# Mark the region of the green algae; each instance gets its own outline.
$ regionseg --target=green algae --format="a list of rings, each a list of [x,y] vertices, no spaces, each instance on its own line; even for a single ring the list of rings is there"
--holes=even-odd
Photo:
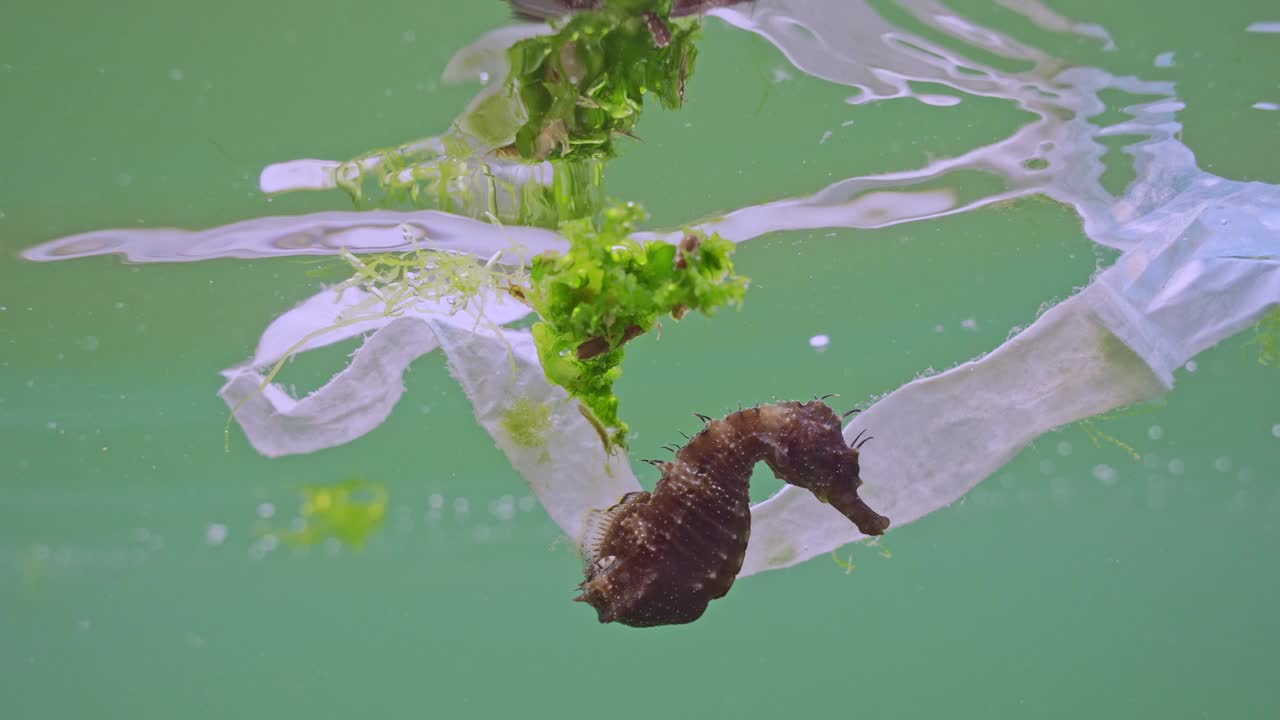
[[[383,484],[356,477],[328,486],[317,485],[302,487],[303,501],[298,522],[289,530],[278,534],[285,543],[301,546],[311,546],[333,538],[353,547],[362,547],[370,536],[380,528],[384,522],[389,498],[387,490]]]
[[[552,34],[518,41],[510,50],[511,80],[528,118],[515,135],[515,145],[524,159],[612,157],[615,137],[632,135],[642,112],[646,95],[654,95],[665,107],[674,108],[682,105],[686,80],[692,74],[697,55],[696,41],[701,32],[698,22],[684,22],[671,27],[669,42],[659,47],[638,10],[650,10],[665,23],[669,17],[670,3],[611,2],[605,11],[575,14]]]
[[[521,397],[504,412],[501,418],[502,427],[514,444],[522,448],[533,449],[544,447],[546,443],[546,434],[551,430],[550,406],[543,403],[536,403],[528,397]]]
[[[1256,349],[1257,361],[1264,366],[1280,367],[1280,308],[1275,308],[1254,326],[1254,337],[1247,343],[1247,347]]]
[[[539,255],[532,259],[527,300],[542,318],[531,330],[548,380],[565,388],[587,408],[586,415],[601,432],[607,447],[624,446],[628,426],[618,417],[618,401],[612,387],[622,373],[623,343],[656,328],[663,317],[678,319],[691,309],[710,315],[723,305],[740,306],[749,280],[735,274],[730,257],[735,247],[723,238],[688,230],[679,246],[660,241],[638,242],[629,237],[646,215],[638,205],[629,202],[604,210],[599,221],[580,220],[563,223],[560,229],[571,245],[568,253]]]
[[[332,172],[334,183],[348,194],[356,208],[431,208],[474,217],[490,217],[502,223],[554,228],[562,221],[589,217],[604,205],[603,166],[616,153],[615,139],[633,135],[648,95],[671,109],[683,104],[685,85],[694,70],[700,27],[698,20],[669,21],[670,0],[615,0],[600,11],[579,13],[561,23],[553,34],[524,38],[507,49],[509,69],[502,80],[477,96],[444,135],[368,152],[342,164]],[[642,11],[652,14],[670,31],[665,43],[658,44]],[[551,172],[521,172],[546,161]]]

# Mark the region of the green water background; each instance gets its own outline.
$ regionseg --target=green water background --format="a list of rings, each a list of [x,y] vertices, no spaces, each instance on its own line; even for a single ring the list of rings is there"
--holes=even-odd
[[[577,559],[539,508],[483,430],[438,355],[418,362],[406,376],[407,394],[385,426],[348,445],[308,456],[265,460],[236,434],[224,453],[218,371],[248,357],[265,323],[320,287],[298,259],[131,266],[109,257],[40,265],[17,261],[18,249],[58,236],[110,226],[209,226],[249,217],[347,207],[339,194],[264,199],[255,190],[259,168],[293,157],[341,157],[442,130],[475,91],[437,82],[450,54],[506,17],[501,4],[276,2],[8,4],[0,32],[0,431],[0,715],[7,718],[518,717],[1275,717],[1280,714],[1280,572],[1280,373],[1256,364],[1241,336],[1201,356],[1165,401],[1096,426],[1138,449],[1141,461],[1073,426],[1045,436],[962,502],[887,536],[882,548],[846,547],[851,574],[829,557],[744,580],[695,625],[642,631],[596,624],[589,609],[568,601],[580,576]],[[639,458],[695,426],[690,411],[719,414],[745,403],[834,392],[849,406],[994,348],[1044,302],[1066,297],[1114,255],[1089,243],[1070,209],[1031,199],[954,217],[873,231],[829,230],[777,234],[742,246],[739,269],[756,279],[743,312],[667,325],[660,341],[635,342],[619,387]],[[682,112],[648,111],[636,144],[608,171],[611,194],[644,202],[662,225],[817,190],[841,177],[908,168],[1000,138],[1029,118],[1004,102],[969,98],[954,108],[932,108],[908,99],[848,107],[849,90],[802,75],[764,41],[713,21]],[[986,2],[953,2],[958,15],[1007,31],[1072,63],[1177,82],[1187,142],[1206,170],[1230,178],[1280,182],[1280,114],[1249,107],[1275,98],[1280,39],[1242,31],[1250,22],[1278,19],[1270,2],[1054,4],[1057,10],[1108,29],[1119,48],[1043,31]],[[337,482],[356,473],[384,482],[392,493],[387,527],[362,552],[329,546],[250,557],[260,533],[288,522],[304,484]],[[341,367],[349,343],[295,362],[284,379],[305,392]],[[765,472],[752,491],[760,499],[778,486]],[[229,528],[224,544],[205,542],[212,523]],[[1177,66],[1157,69],[1151,59],[1171,50]],[[832,338],[821,354],[806,342],[820,332]],[[774,68],[788,68],[793,79],[774,84]],[[492,509],[516,502],[511,520]]]

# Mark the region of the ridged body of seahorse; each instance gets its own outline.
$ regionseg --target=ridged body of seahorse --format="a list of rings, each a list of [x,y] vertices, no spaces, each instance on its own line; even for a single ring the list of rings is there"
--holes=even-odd
[[[671,462],[655,462],[662,474],[653,492],[630,492],[613,507],[595,514],[584,543],[585,573],[581,595],[575,599],[595,607],[601,622],[616,622],[639,627],[693,622],[703,614],[709,602],[727,594],[742,566],[750,534],[749,480],[755,463],[763,459],[781,480],[807,490],[848,517],[864,535],[881,535],[890,523],[859,499],[859,450],[844,443],[839,416],[821,400],[807,403],[785,402],[738,411],[720,420],[705,419],[705,427],[682,448]]]

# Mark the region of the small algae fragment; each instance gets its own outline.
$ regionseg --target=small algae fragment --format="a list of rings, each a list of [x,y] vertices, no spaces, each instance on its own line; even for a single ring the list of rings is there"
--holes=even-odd
[[[838,550],[832,550],[831,555],[832,559],[839,567],[843,569],[846,575],[851,574],[856,568],[851,552],[845,559],[841,557]]]
[[[771,549],[766,560],[772,565],[785,565],[790,563],[797,557],[798,553],[795,547],[790,544],[785,544]]]
[[[1142,456],[1133,446],[1098,428],[1097,423],[1118,418],[1146,415],[1160,407],[1164,403],[1154,402],[1142,405],[1101,414],[1079,421],[1079,426],[1086,434],[1095,447],[1100,448],[1105,444],[1111,445],[1122,450],[1135,461],[1141,460]]]
[[[550,409],[549,405],[536,403],[526,396],[519,399],[502,415],[501,422],[503,429],[517,446],[530,449],[545,446],[545,434],[551,429]]]
[[[835,564],[845,571],[846,575],[852,574],[856,567],[852,548],[845,557],[840,555],[840,548],[831,551],[830,556]],[[875,550],[877,555],[884,559],[891,559],[894,555],[888,548],[883,546],[882,541],[883,536],[874,536],[860,546]]]
[[[447,300],[451,314],[466,309],[489,292],[503,294],[528,283],[528,276],[515,248],[516,261],[510,265],[500,263],[504,253],[500,251],[484,262],[470,254],[426,247],[415,247],[412,251],[401,253],[383,253],[358,257],[344,250],[341,255],[353,270],[353,275],[337,287],[338,292],[348,288],[359,288],[369,293],[370,299],[347,310],[347,314],[363,318],[371,314],[394,316],[421,300],[432,304]]]
[[[1141,460],[1141,455],[1132,446],[1101,430],[1096,427],[1096,421],[1110,418],[1105,415],[1100,415],[1095,418],[1082,419],[1079,424],[1095,447],[1101,448],[1104,443],[1117,447],[1129,455],[1132,460],[1137,461]]]
[[[388,499],[388,493],[383,485],[363,478],[352,478],[335,485],[325,486],[307,486],[302,488],[304,499],[299,518],[293,528],[280,534],[284,541],[295,545],[312,546],[330,538],[335,538],[350,546],[361,547],[372,533],[380,528],[385,517]]]
[[[656,328],[661,317],[668,315],[678,320],[692,309],[710,315],[722,305],[740,306],[749,280],[735,274],[730,258],[734,245],[720,237],[688,231],[679,246],[659,241],[640,243],[628,237],[646,214],[637,204],[629,203],[606,208],[599,222],[581,220],[565,222],[559,230],[571,242],[568,253],[539,255],[532,259],[527,300],[543,319],[531,329],[548,379],[566,389],[590,411],[588,417],[603,433],[607,447],[624,446],[627,427],[618,417],[618,401],[612,386],[620,376],[625,343]]]
[[[1258,362],[1263,365],[1276,367],[1280,367],[1280,308],[1275,308],[1256,324],[1254,331],[1254,337],[1247,343],[1247,347],[1256,348]]]

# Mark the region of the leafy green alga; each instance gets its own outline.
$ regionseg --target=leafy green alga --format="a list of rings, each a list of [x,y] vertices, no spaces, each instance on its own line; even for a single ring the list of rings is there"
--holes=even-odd
[[[611,157],[615,135],[630,135],[639,120],[646,94],[654,94],[664,106],[674,108],[682,105],[685,83],[694,69],[700,25],[695,21],[669,25],[670,41],[659,48],[649,26],[636,10],[648,9],[666,25],[670,9],[670,1],[613,0],[604,11],[577,13],[552,35],[529,38],[516,43],[509,52],[512,82],[529,118],[516,134],[515,145],[524,159]]]
[[[628,237],[646,216],[640,206],[630,203],[605,209],[598,224],[585,219],[563,223],[560,230],[570,242],[568,253],[534,256],[530,270],[531,284],[527,299],[543,320],[531,328],[547,378],[581,401],[609,447],[624,446],[627,427],[618,417],[618,401],[612,386],[620,376],[625,342],[656,327],[663,316],[681,317],[691,309],[710,315],[722,305],[740,305],[749,281],[735,274],[730,257],[734,245],[719,236],[688,231],[678,246],[661,241],[639,242]]]

